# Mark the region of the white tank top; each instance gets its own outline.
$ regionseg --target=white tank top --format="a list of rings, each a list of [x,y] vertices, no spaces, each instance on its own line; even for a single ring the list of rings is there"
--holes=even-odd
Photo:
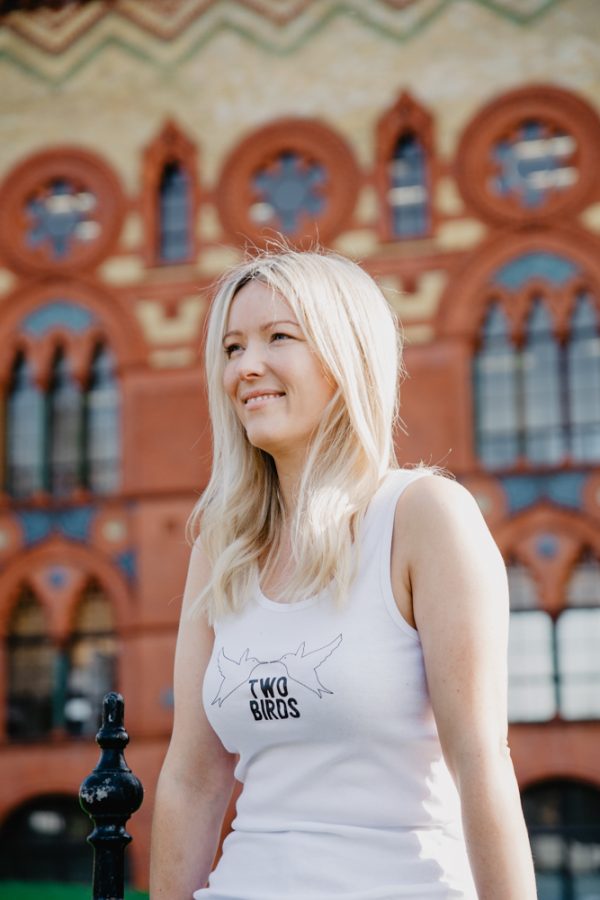
[[[203,698],[208,719],[227,750],[240,755],[235,775],[243,784],[232,832],[224,841],[223,854],[206,887],[193,893],[196,900],[323,900],[476,899],[461,828],[459,797],[443,759],[427,689],[419,634],[401,616],[394,601],[390,576],[390,552],[396,502],[407,484],[426,473],[415,469],[390,472],[369,506],[361,528],[358,573],[344,606],[337,606],[328,592],[291,604],[272,602],[257,587],[242,613],[222,619],[215,628],[215,647],[204,679]]]

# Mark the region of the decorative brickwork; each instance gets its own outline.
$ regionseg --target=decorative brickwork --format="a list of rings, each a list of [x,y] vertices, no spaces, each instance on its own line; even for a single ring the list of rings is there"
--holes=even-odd
[[[248,240],[260,245],[280,234],[298,245],[309,245],[317,240],[327,245],[349,223],[356,200],[360,176],[351,151],[343,139],[322,123],[306,119],[283,119],[270,124],[242,140],[231,153],[223,168],[217,193],[217,202],[223,225],[234,243],[244,245]]]
[[[68,146],[43,151],[23,161],[6,176],[0,188],[0,252],[11,266],[28,274],[60,272],[69,273],[92,268],[112,251],[118,239],[124,211],[124,200],[117,178],[103,160],[88,151]]]
[[[597,148],[600,141],[600,118],[583,99],[555,86],[536,85],[517,89],[494,100],[475,116],[464,132],[458,148],[456,170],[459,186],[465,200],[476,213],[496,224],[546,221],[556,214],[574,215],[597,198],[599,187]]]

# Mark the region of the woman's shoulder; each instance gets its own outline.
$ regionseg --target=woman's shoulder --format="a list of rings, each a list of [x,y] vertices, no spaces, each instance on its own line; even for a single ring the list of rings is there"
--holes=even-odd
[[[473,539],[479,534],[487,532],[487,527],[475,498],[466,488],[450,476],[436,469],[423,468],[399,471],[418,473],[410,479],[398,498],[395,515],[395,525],[399,532],[405,535],[406,539],[417,540],[423,538],[430,542],[435,541],[438,537],[442,538],[451,532],[455,538],[465,535]]]

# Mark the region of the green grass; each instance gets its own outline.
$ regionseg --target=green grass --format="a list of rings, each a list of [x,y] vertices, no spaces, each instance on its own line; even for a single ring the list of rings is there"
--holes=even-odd
[[[26,882],[0,881],[0,900],[38,900],[42,897],[46,900],[92,900],[92,890],[90,885],[82,884],[63,884],[43,882]],[[148,900],[148,894],[126,888],[125,895],[126,900]]]

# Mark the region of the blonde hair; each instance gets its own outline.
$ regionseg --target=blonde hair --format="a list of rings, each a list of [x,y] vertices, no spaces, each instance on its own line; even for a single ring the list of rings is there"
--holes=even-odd
[[[205,355],[210,417],[213,431],[213,461],[210,481],[188,519],[188,536],[193,542],[201,532],[201,543],[212,567],[211,580],[192,606],[192,612],[205,611],[211,622],[230,611],[240,611],[257,581],[260,562],[273,560],[285,515],[274,461],[269,454],[251,445],[223,387],[224,358],[223,339],[234,295],[250,280],[258,279],[286,300],[326,373],[337,389],[313,435],[298,489],[297,505],[290,524],[294,572],[286,588],[286,600],[292,601],[319,593],[329,585],[338,599],[346,595],[354,574],[355,557],[351,546],[366,508],[387,470],[397,467],[392,434],[397,417],[399,376],[401,372],[401,343],[395,316],[374,280],[355,263],[337,254],[319,251],[300,252],[286,249],[282,252],[266,252],[232,269],[222,278],[212,304],[208,325]]]

